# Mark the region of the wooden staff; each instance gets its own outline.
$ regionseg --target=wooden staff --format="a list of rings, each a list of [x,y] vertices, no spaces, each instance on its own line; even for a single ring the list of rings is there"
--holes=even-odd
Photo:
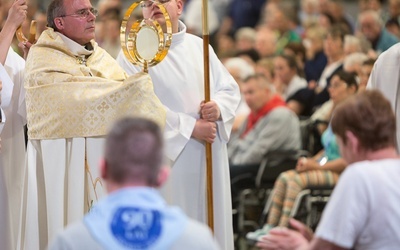
[[[208,0],[202,0],[202,10],[203,32],[203,48],[204,70],[204,75],[205,97],[205,102],[210,102],[210,76],[209,53],[209,39],[208,16]],[[212,154],[212,144],[206,141],[206,163],[207,169],[206,167],[207,173],[207,202],[208,224],[213,233],[214,231],[214,221],[213,198],[213,189]]]

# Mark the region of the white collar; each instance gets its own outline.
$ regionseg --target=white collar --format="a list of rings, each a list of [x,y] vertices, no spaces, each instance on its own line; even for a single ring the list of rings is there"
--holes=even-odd
[[[88,50],[83,46],[79,44],[73,40],[64,35],[59,32],[56,32],[62,39],[72,54],[79,56],[83,55],[87,55],[86,56],[93,54],[93,50]]]
[[[179,20],[178,27],[178,32],[172,34],[172,42],[171,47],[182,42],[184,39],[186,32],[187,29],[185,25],[182,21]]]

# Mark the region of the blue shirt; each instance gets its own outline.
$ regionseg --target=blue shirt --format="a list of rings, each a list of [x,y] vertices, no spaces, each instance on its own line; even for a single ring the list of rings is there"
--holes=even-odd
[[[322,135],[321,140],[323,147],[324,147],[325,155],[326,156],[328,161],[331,161],[337,159],[341,157],[339,148],[336,141],[336,137],[333,133],[330,125],[328,127]]]

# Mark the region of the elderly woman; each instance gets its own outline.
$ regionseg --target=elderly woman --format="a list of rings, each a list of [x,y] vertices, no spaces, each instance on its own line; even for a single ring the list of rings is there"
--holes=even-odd
[[[322,137],[323,150],[313,157],[309,158],[301,158],[299,159],[295,170],[291,170],[284,172],[279,176],[274,185],[272,203],[267,222],[262,229],[246,234],[247,239],[258,241],[263,236],[268,234],[269,230],[276,226],[287,227],[291,210],[296,197],[302,190],[308,186],[333,186],[336,184],[340,174],[345,168],[347,164],[340,156],[339,149],[335,137],[329,125]],[[358,86],[354,75],[343,71],[339,71],[333,75],[329,89],[330,97],[334,104],[329,116],[331,117],[335,107],[350,96],[355,94]]]

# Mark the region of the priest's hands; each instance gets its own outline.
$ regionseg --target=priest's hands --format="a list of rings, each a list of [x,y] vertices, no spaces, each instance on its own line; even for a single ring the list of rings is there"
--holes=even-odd
[[[33,45],[28,41],[24,42],[20,42],[18,45],[19,49],[20,47],[23,52],[23,57],[26,61],[27,56],[31,46]]]
[[[215,122],[210,122],[203,119],[198,119],[196,122],[194,129],[191,136],[199,140],[204,141],[211,143],[213,143],[215,139],[216,135],[216,131],[217,131]]]
[[[205,120],[210,122],[214,122],[220,119],[221,114],[220,110],[218,106],[213,100],[210,101],[206,103],[203,101],[201,102],[200,107],[200,112],[201,118]]]

